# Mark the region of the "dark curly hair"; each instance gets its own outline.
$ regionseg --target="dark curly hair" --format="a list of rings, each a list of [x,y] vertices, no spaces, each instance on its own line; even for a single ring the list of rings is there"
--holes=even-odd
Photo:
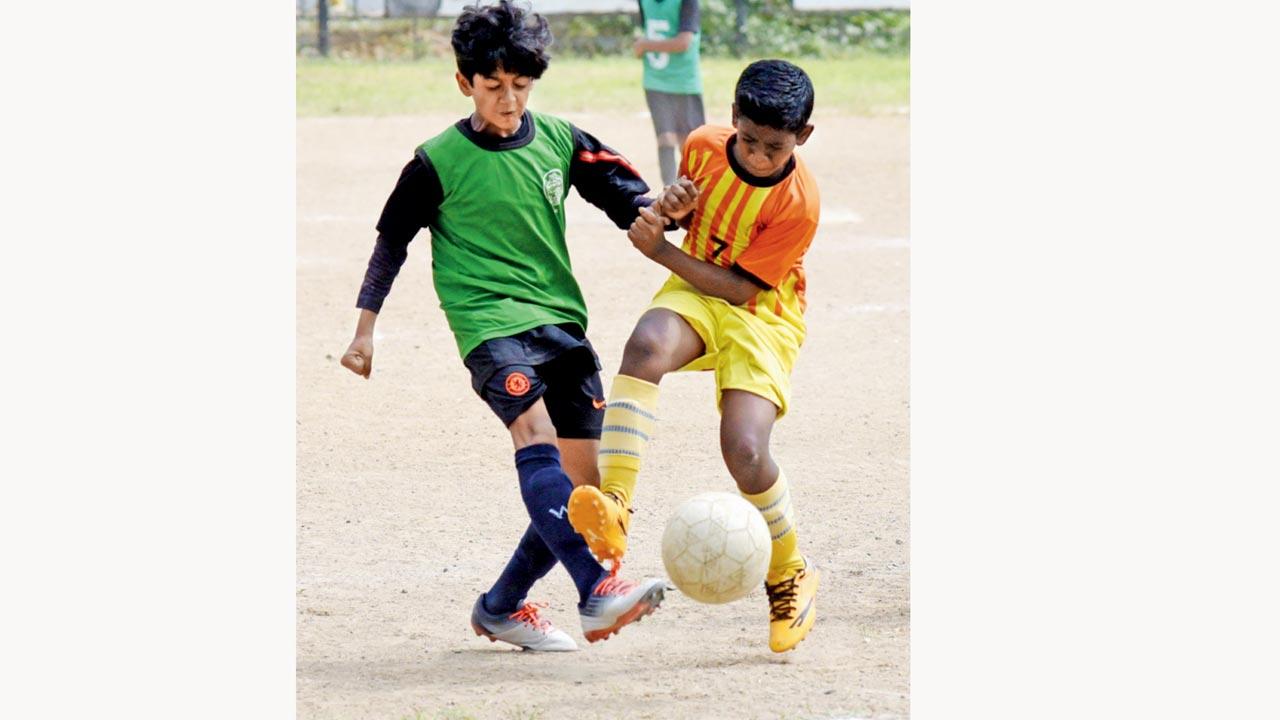
[[[803,70],[794,64],[781,60],[761,60],[751,63],[741,74],[735,87],[735,100],[739,114],[757,124],[797,133],[804,129],[811,115],[814,104],[814,90],[811,80]]]
[[[548,51],[553,39],[545,18],[522,5],[518,5],[509,0],[500,0],[496,5],[468,5],[459,16],[453,31],[451,41],[455,53],[458,70],[470,81],[476,75],[489,76],[500,68],[507,72],[539,79],[548,66],[550,59]]]

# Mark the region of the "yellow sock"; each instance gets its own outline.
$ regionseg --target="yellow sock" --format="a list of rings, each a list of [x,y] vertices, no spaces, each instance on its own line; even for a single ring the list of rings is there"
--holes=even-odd
[[[797,536],[793,508],[785,475],[780,468],[778,478],[772,486],[763,493],[754,494],[740,493],[750,502],[759,509],[767,522],[772,540],[772,553],[767,581],[773,584],[803,567],[804,561],[798,550]]]
[[[658,385],[626,375],[617,375],[613,381],[604,418],[598,464],[601,476],[601,491],[614,494],[630,507],[643,452],[656,422],[656,411],[659,389]]]

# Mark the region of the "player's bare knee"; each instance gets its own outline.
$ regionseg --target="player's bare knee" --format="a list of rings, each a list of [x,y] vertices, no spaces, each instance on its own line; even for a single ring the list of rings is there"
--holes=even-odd
[[[749,436],[738,436],[729,438],[722,438],[721,443],[722,454],[726,464],[735,478],[749,478],[754,479],[760,476],[770,460],[767,442],[763,442],[757,438]]]
[[[624,349],[624,356],[638,363],[644,363],[658,356],[662,351],[662,339],[659,333],[655,332],[650,328],[642,324],[636,327],[628,339]]]
[[[623,373],[644,379],[659,378],[665,373],[665,358],[668,351],[664,334],[659,328],[642,322],[635,327],[624,348]]]

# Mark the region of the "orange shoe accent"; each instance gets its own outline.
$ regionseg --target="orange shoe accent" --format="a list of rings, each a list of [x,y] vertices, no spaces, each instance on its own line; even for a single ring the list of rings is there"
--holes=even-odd
[[[611,636],[620,632],[621,628],[633,622],[639,621],[643,617],[653,613],[657,606],[641,599],[634,607],[618,617],[615,623],[605,628],[584,633],[584,637],[591,643],[606,639]],[[625,580],[617,576],[615,570],[610,573],[597,587],[592,594],[621,596],[630,593],[638,586],[637,582]]]
[[[634,608],[620,616],[616,623],[605,629],[585,633],[585,638],[591,643],[606,639],[612,635],[619,633],[622,627],[638,620],[643,617],[653,613],[656,608],[645,602],[639,602]]]
[[[639,584],[634,581],[626,580],[619,577],[616,570],[609,573],[604,580],[599,583],[592,594],[606,596],[610,595],[617,596],[624,595],[632,591]]]
[[[536,629],[542,630],[546,630],[551,627],[551,623],[539,615],[539,609],[548,607],[546,603],[526,603],[517,611],[509,615],[511,619],[522,622]]]
[[[489,639],[491,643],[496,642],[496,637],[491,634],[479,625],[473,622],[471,625],[473,630],[477,636],[485,637]]]

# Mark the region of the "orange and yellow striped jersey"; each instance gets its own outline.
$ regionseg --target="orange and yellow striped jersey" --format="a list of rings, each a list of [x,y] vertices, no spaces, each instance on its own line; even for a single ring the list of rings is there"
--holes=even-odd
[[[740,175],[730,163],[730,142],[735,134],[734,128],[706,125],[688,135],[679,172],[692,180],[701,191],[681,248],[692,257],[727,268],[737,266],[769,285],[741,307],[774,326],[781,323],[798,332],[797,341],[804,340],[805,280],[802,260],[816,233],[819,216],[819,196],[816,182],[799,156],[793,154],[794,165],[783,178],[767,186],[744,171]]]

